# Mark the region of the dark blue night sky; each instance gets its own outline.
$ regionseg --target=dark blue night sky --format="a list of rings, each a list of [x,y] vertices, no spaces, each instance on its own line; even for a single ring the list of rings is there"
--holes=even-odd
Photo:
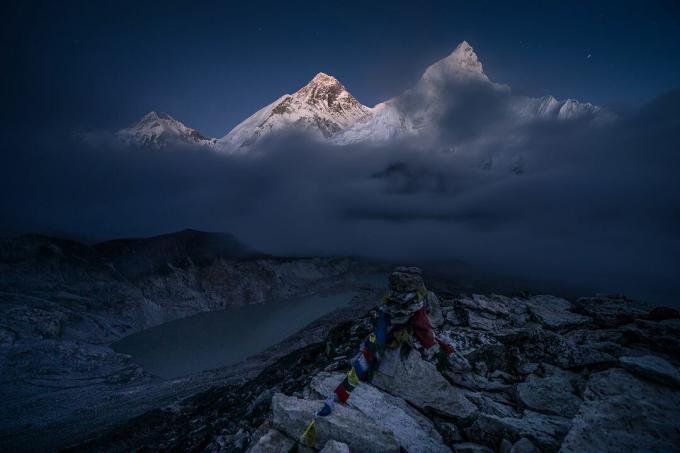
[[[282,94],[296,90],[320,70],[337,76],[362,103],[371,105],[395,95],[413,84],[427,65],[449,53],[463,39],[473,44],[491,79],[511,86],[516,93],[576,98],[599,104],[638,104],[680,85],[680,8],[676,1],[625,2],[401,2],[169,2],[16,2],[3,13],[3,123],[18,130],[35,124],[76,130],[117,129],[132,123],[149,110],[166,111],[210,136],[222,136],[238,122]]]

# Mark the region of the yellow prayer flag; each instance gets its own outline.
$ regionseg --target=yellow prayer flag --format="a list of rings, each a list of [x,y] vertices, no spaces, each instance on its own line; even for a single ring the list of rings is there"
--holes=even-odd
[[[355,387],[359,384],[359,380],[355,370],[353,366],[348,373],[347,375],[349,383],[353,386]]]
[[[313,448],[315,447],[316,441],[315,436],[316,432],[315,425],[315,420],[312,420],[307,427],[303,433],[300,438],[300,443],[308,447]]]

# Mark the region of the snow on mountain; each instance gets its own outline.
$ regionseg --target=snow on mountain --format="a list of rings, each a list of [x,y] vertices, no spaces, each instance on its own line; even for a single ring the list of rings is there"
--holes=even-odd
[[[184,124],[165,113],[159,113],[151,111],[132,127],[120,130],[115,135],[122,142],[127,145],[156,149],[160,149],[167,146],[180,145],[193,145],[210,146],[215,144],[216,139],[207,138],[203,136],[197,131],[184,125]]]
[[[228,134],[219,139],[209,139],[166,114],[150,112],[135,125],[116,134],[124,143],[156,149],[177,144],[187,144],[209,146],[224,152],[245,152],[254,144],[273,132],[295,129],[306,131],[335,145],[359,143],[380,143],[402,137],[426,137],[436,127],[437,119],[451,108],[450,102],[455,102],[456,89],[463,90],[473,87],[487,93],[496,93],[507,97],[508,107],[518,123],[536,120],[569,120],[592,117],[609,117],[600,107],[570,99],[560,101],[551,96],[532,98],[512,95],[508,86],[492,82],[484,72],[482,64],[471,45],[464,40],[446,57],[429,66],[414,87],[395,97],[370,108],[362,104],[334,77],[320,72],[306,85],[293,94],[286,94],[259,110],[232,129]]]
[[[522,116],[529,118],[569,120],[595,114],[601,111],[601,108],[590,103],[582,103],[576,100],[570,99],[560,101],[549,95],[539,98],[524,98],[517,101],[514,106],[517,113]]]
[[[238,125],[217,142],[217,148],[224,151],[243,151],[270,133],[292,127],[302,128],[324,138],[329,138],[358,122],[366,120],[371,115],[371,110],[357,101],[335,77],[319,72],[310,82],[292,95],[287,94],[261,109]]]
[[[420,83],[435,83],[447,80],[451,78],[468,79],[477,79],[489,82],[489,80],[483,70],[483,67],[471,45],[466,41],[462,41],[450,55],[436,62],[428,67],[422,75]]]
[[[537,119],[548,119],[569,120],[599,113],[600,108],[589,103],[583,103],[570,99],[561,102],[551,96],[536,99],[510,95],[510,88],[506,85],[499,84],[490,80],[483,70],[483,66],[473,48],[468,42],[462,41],[451,54],[428,67],[414,87],[394,98],[377,105],[371,110],[372,116],[365,121],[356,124],[331,138],[335,144],[346,144],[371,142],[377,143],[398,137],[410,137],[428,133],[430,127],[436,124],[436,117],[451,107],[447,103],[451,101],[453,89],[465,90],[472,86],[481,87],[488,91],[509,95],[509,107],[515,112],[517,121],[527,121]]]

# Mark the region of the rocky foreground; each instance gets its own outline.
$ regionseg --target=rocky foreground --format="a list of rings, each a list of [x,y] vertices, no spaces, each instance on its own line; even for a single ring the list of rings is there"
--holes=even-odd
[[[325,452],[358,451],[385,452],[526,452],[679,451],[680,443],[680,315],[674,308],[651,308],[615,295],[580,299],[574,303],[551,296],[455,296],[441,291],[441,313],[435,313],[436,333],[450,342],[459,355],[450,368],[441,372],[413,349],[407,357],[384,361],[371,384],[360,383],[345,406],[337,403],[331,416],[314,417],[322,402],[342,378],[359,342],[371,331],[376,312],[332,328],[324,340],[296,350],[244,384],[215,387],[183,401],[181,405],[150,411],[73,450],[127,451],[131,449],[278,452],[288,452],[310,421],[316,418],[316,434],[313,449]]]

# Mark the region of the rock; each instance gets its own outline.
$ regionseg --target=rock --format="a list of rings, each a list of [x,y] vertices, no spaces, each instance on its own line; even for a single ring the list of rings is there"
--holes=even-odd
[[[453,423],[445,420],[439,417],[434,417],[433,420],[438,430],[441,434],[445,443],[448,445],[464,441],[461,433],[457,426]]]
[[[503,346],[494,336],[487,332],[471,329],[467,327],[459,327],[461,328],[447,329],[442,332],[440,337],[448,343],[459,353],[463,355],[466,355],[483,347],[484,346]]]
[[[514,365],[517,369],[527,362],[546,362],[564,369],[577,368],[588,366],[615,366],[619,361],[611,355],[597,350],[588,345],[579,345],[570,339],[551,331],[538,328],[532,330],[526,338],[511,348],[515,357],[522,360]]]
[[[470,439],[497,447],[504,437],[514,441],[522,437],[526,437],[537,444],[542,449],[548,451],[558,451],[561,441],[570,428],[571,421],[566,418],[546,415],[526,410],[524,416],[520,418],[508,417],[499,417],[491,415],[481,414],[470,427],[465,430]]]
[[[287,453],[293,446],[295,442],[291,439],[279,431],[274,429],[271,429],[266,433],[253,445],[246,451],[249,453]]]
[[[680,311],[672,307],[662,306],[651,309],[646,318],[653,321],[660,321],[670,319],[680,319]]]
[[[499,380],[506,382],[516,382],[516,378],[512,375],[501,370],[498,370],[498,369],[490,373],[489,377],[490,379]]]
[[[510,453],[541,453],[534,445],[531,441],[525,438],[522,438],[514,444],[510,450]]]
[[[498,295],[485,296],[477,294],[473,294],[471,298],[461,298],[455,301],[456,303],[476,311],[482,311],[496,315],[503,316],[509,316],[513,310],[519,303],[517,300]],[[523,309],[524,307],[519,308]]]
[[[501,403],[486,395],[478,392],[466,392],[466,397],[470,400],[477,406],[481,413],[499,416],[500,417],[517,417],[522,416],[513,407],[508,404]]]
[[[453,307],[443,307],[442,312],[443,316],[447,324],[451,326],[463,326],[464,322]]]
[[[429,291],[428,292],[425,299],[426,301],[426,305],[428,308],[428,316],[430,323],[433,328],[438,328],[442,326],[444,322],[444,317],[442,311],[440,302],[437,296],[433,292]]]
[[[256,441],[247,451],[249,453],[287,453],[294,444],[294,441],[279,431],[274,429],[270,429]]]
[[[564,299],[547,295],[541,295],[529,298],[526,303],[529,312],[533,320],[540,323],[548,328],[555,329],[560,329],[592,323],[592,318],[571,312],[572,306],[570,302]]]
[[[401,447],[410,452],[449,452],[442,439],[432,423],[400,398],[388,394],[367,383],[360,383],[354,390],[346,404],[359,411],[370,419],[383,430],[391,432]],[[343,378],[344,374],[337,374],[320,373],[311,380],[310,387],[320,395],[330,395]]]
[[[392,434],[384,431],[363,414],[355,409],[337,404],[330,415],[323,417],[316,416],[316,412],[322,407],[323,402],[304,400],[278,393],[272,398],[273,426],[293,438],[298,438],[304,431],[311,420],[316,420],[316,439],[315,448],[320,449],[329,439],[339,440],[347,444],[352,451],[369,452],[399,452],[399,446]]]
[[[321,453],[349,453],[350,450],[347,444],[333,440],[328,440],[320,452]]]
[[[447,371],[443,372],[447,380],[455,385],[471,390],[480,391],[498,392],[507,390],[512,388],[511,385],[490,381],[484,377],[472,372]]]
[[[572,417],[577,413],[582,401],[574,392],[577,376],[573,373],[566,372],[556,368],[551,374],[544,377],[540,377],[533,374],[528,376],[526,381],[517,385],[517,396],[519,401],[526,407],[534,411],[554,415],[558,415]]]
[[[623,367],[633,373],[642,377],[668,385],[672,387],[680,387],[680,373],[678,369],[662,358],[656,356],[646,355],[648,356],[630,357],[620,357],[619,360]]]
[[[517,371],[519,374],[526,375],[533,373],[537,371],[539,367],[539,363],[530,362],[526,362],[528,363],[524,363],[519,367],[518,367]]]
[[[470,442],[463,442],[465,443],[460,443],[452,446],[453,452],[458,453],[493,453],[493,450],[485,446],[478,444]]]
[[[621,369],[616,368],[593,374],[590,379],[584,392],[584,403],[581,407],[579,413],[573,420],[572,427],[563,442],[561,452],[642,451],[675,452],[680,442],[680,432],[677,427],[680,416],[680,392],[665,386],[639,379]]]
[[[389,275],[389,282],[390,288],[396,291],[405,293],[418,291],[420,289],[424,286],[421,269],[414,267],[398,267]]]
[[[644,318],[648,313],[649,308],[642,303],[630,300],[622,296],[600,295],[602,296],[579,298],[575,305],[575,310],[582,314],[593,318],[594,322],[603,327],[613,327],[628,323],[636,319]]]
[[[500,444],[498,451],[498,453],[510,453],[511,449],[512,449],[512,443],[506,439],[504,438],[503,438]]]
[[[0,327],[0,348],[5,347],[9,347],[13,345],[16,340],[17,336],[11,329]]]
[[[405,359],[401,359],[398,351],[394,350],[390,353],[386,353],[382,362],[372,381],[374,385],[393,395],[397,395],[423,411],[439,413],[463,421],[471,420],[477,413],[476,407],[464,397],[463,393],[451,386],[447,380],[438,372],[434,364],[424,361],[417,352],[411,351]]]
[[[486,313],[481,313],[471,310],[465,310],[465,319],[466,323],[470,328],[480,330],[491,332],[499,331],[509,327],[509,322],[506,320],[495,315]]]
[[[621,343],[628,345],[640,345],[660,353],[669,355],[680,362],[680,320],[676,319],[668,319],[660,321],[637,320],[633,323],[621,327],[622,336]]]

